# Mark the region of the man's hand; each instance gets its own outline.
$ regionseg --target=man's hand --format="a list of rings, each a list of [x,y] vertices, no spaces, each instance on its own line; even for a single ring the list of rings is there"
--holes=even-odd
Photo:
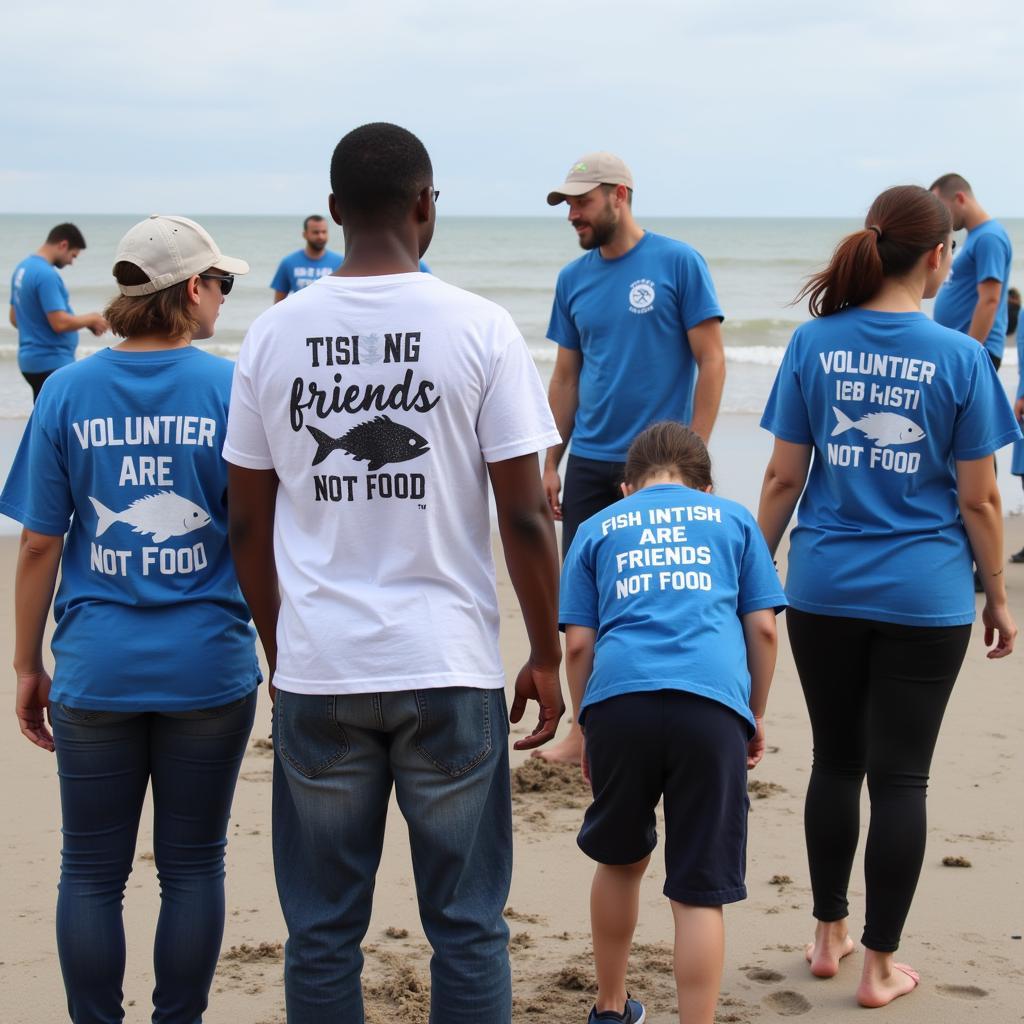
[[[592,786],[592,777],[591,779],[589,760],[585,737],[584,735],[581,751],[581,762],[580,760],[582,774],[585,781]]]
[[[748,770],[753,769],[762,759],[764,755],[766,747],[766,742],[763,718],[759,718],[755,717],[755,735],[748,741],[747,758],[747,766]]]
[[[539,705],[538,723],[530,735],[513,743],[515,750],[526,750],[540,746],[552,739],[565,709],[557,668],[543,668],[528,661],[520,671],[516,679],[514,700],[510,713],[510,722],[515,724],[522,720],[528,700],[536,700]]]
[[[95,336],[100,336],[110,330],[109,324],[101,314],[97,313],[87,314],[86,321],[86,327]]]
[[[50,675],[41,669],[37,672],[18,674],[17,680],[16,703],[16,713],[21,733],[32,743],[50,752],[54,751],[54,740],[46,721],[49,705],[49,696],[51,681]]]
[[[1007,604],[992,606],[987,600],[981,615],[984,628],[984,644],[991,648],[987,654],[987,659],[996,659],[1008,656],[1013,651],[1017,628]]]
[[[542,479],[545,495],[555,521],[562,521],[562,508],[560,500],[561,482],[557,468],[545,468]]]

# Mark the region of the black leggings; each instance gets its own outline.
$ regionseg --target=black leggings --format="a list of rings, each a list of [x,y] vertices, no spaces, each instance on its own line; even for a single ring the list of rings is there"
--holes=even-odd
[[[22,375],[30,386],[33,393],[33,405],[37,399],[41,388],[46,379],[55,371],[53,370],[31,373],[23,371]]]
[[[972,626],[914,627],[876,621],[809,614],[790,608],[787,612],[788,633],[811,721],[813,737],[813,766],[805,804],[805,832],[816,919],[830,923],[848,916],[847,891],[859,834],[859,808],[862,781],[867,774],[871,813],[865,853],[866,910],[862,945],[878,952],[896,951],[918,881],[926,843],[926,793],[930,763],[947,703],[967,649]]]

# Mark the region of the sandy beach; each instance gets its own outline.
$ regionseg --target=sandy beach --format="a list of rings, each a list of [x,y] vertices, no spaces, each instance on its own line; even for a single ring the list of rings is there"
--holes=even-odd
[[[1022,651],[1001,662],[987,662],[978,629],[947,713],[932,771],[927,859],[899,955],[922,973],[920,991],[879,1012],[880,1019],[911,1024],[1001,1024],[1024,1020],[1024,814],[1019,781],[1024,735],[1021,707]],[[717,1022],[759,1024],[790,1016],[829,1024],[866,1019],[852,998],[861,963],[860,950],[844,961],[838,980],[812,979],[802,956],[811,934],[810,893],[802,839],[802,800],[810,763],[809,729],[785,635],[768,716],[769,755],[752,774],[747,901],[727,909],[727,962]],[[540,1020],[581,1024],[594,997],[587,917],[591,866],[574,844],[587,794],[577,772],[549,770],[513,751],[516,868],[509,904],[516,1024]],[[7,922],[0,951],[0,1022],[46,1024],[66,1019],[53,925],[60,841],[55,760],[20,737],[10,710],[0,760],[4,777],[5,867],[0,885]],[[222,956],[206,1018],[208,1024],[284,1024],[281,948],[285,932],[274,889],[270,841],[271,763],[268,701],[264,693],[237,790],[228,851],[228,918]],[[367,1021],[373,1024],[427,1021],[429,951],[419,925],[404,825],[393,805],[370,929],[365,940]],[[661,890],[663,867],[658,849],[645,883],[629,985],[647,1003],[649,1024],[676,1022],[671,960],[672,919]],[[128,959],[125,992],[128,1022],[149,1020],[152,938],[158,899],[147,810],[126,897]],[[526,656],[525,635],[500,558],[499,585],[503,614],[503,656],[510,677]],[[3,662],[10,665],[13,628],[13,570],[17,539],[0,536],[0,597],[7,619]],[[1016,621],[1024,623],[1024,566],[1006,567]],[[863,890],[859,858],[852,885],[852,933],[859,937]],[[1007,552],[1024,545],[1024,519],[1007,520]],[[13,672],[2,685],[4,708],[13,709]]]

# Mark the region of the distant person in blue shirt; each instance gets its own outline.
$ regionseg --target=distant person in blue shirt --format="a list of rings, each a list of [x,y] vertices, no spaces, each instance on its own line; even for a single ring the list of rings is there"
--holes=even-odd
[[[1008,319],[1007,336],[1016,338],[1018,365],[1018,385],[1014,407],[1014,413],[1019,423],[1024,423],[1024,331],[1018,330],[1018,323],[1021,304],[1021,296],[1017,288],[1010,288],[1008,302]],[[1012,456],[1011,473],[1021,478],[1024,485],[1024,440],[1015,443]],[[1011,562],[1024,565],[1024,548],[1011,556]]]
[[[549,205],[568,204],[568,219],[585,254],[559,272],[547,336],[559,346],[549,388],[549,402],[563,442],[547,451],[544,474],[545,491],[555,519],[562,521],[562,551],[568,551],[579,524],[618,498],[626,452],[634,436],[653,423],[667,418],[688,424],[707,442],[715,422],[726,374],[721,325],[723,316],[706,263],[699,253],[685,243],[643,230],[632,215],[633,177],[625,162],[611,153],[599,152],[583,156],[572,165],[564,183],[547,195]],[[564,740],[538,755],[547,760],[575,763],[579,756],[581,737],[575,722]],[[563,496],[559,465],[571,439]]]
[[[981,207],[967,181],[959,174],[946,174],[935,180],[930,189],[950,211],[953,231],[967,229],[966,243],[954,259],[949,277],[936,296],[934,310],[935,322],[967,334],[983,345],[998,370],[1003,357],[1008,325],[1008,292],[1012,247],[1006,230]]]
[[[978,343],[927,318],[920,302],[935,295],[950,269],[952,242],[951,214],[935,194],[917,186],[900,186],[883,192],[870,207],[863,229],[843,238],[825,270],[811,278],[804,290],[814,319],[797,329],[786,351],[761,423],[776,439],[761,495],[759,524],[774,554],[799,501],[797,524],[791,535],[786,590],[788,631],[813,730],[813,765],[805,806],[805,830],[817,928],[806,958],[818,977],[832,977],[854,945],[848,930],[847,890],[858,840],[861,788],[867,775],[871,812],[865,855],[866,915],[862,941],[866,951],[857,996],[862,1006],[879,1007],[914,990],[918,974],[894,960],[923,861],[926,839],[926,792],[931,759],[947,702],[968,646],[975,613],[971,557],[980,571],[986,598],[982,616],[989,659],[1011,654],[1017,630],[1008,606],[1003,563],[1003,524],[992,454],[1021,435],[991,360]]]
[[[109,329],[106,321],[100,313],[75,315],[71,307],[67,287],[58,271],[72,264],[87,245],[81,231],[72,223],[62,223],[53,228],[40,248],[17,265],[12,276],[9,318],[11,325],[18,330],[19,340],[18,358],[19,368],[32,389],[34,402],[45,379],[57,369],[74,361],[79,329],[87,329],[99,337]]]
[[[191,340],[209,338],[235,275],[248,272],[247,262],[224,255],[200,225],[180,217],[152,217],[131,228],[118,247],[113,270],[120,293],[104,313],[121,342],[56,372],[39,397],[0,500],[0,511],[24,525],[16,578],[16,712],[23,736],[44,750],[57,752],[63,839],[57,918],[58,953],[72,1021],[121,1021],[126,948],[121,904],[133,862],[144,797],[152,782],[154,851],[162,896],[154,952],[154,1021],[200,1021],[221,948],[224,920],[224,854],[232,797],[253,721],[259,672],[252,625],[235,575],[227,535],[227,468],[222,458],[233,364],[192,346]],[[59,569],[51,677],[44,666],[42,639]]]
[[[711,494],[711,462],[701,437],[677,422],[661,422],[642,432],[628,449],[620,500],[582,523],[563,564],[559,618],[566,631],[567,676],[585,736],[581,765],[594,793],[577,840],[582,851],[598,862],[591,893],[591,914],[598,992],[588,1024],[644,1021],[642,1003],[627,996],[626,974],[642,879],[656,843],[655,808],[664,797],[666,885],[675,922],[675,972],[680,1022],[713,1023],[723,962],[724,936],[722,905],[744,899],[748,769],[757,765],[765,752],[764,715],[776,657],[776,614],[786,602],[770,556],[752,515],[740,505]]]
[[[303,248],[285,257],[281,262],[270,285],[274,292],[274,303],[280,302],[291,293],[308,286],[321,277],[331,274],[342,264],[343,258],[340,254],[327,249],[328,239],[328,223],[322,215],[311,215],[304,220],[302,236],[305,243]]]

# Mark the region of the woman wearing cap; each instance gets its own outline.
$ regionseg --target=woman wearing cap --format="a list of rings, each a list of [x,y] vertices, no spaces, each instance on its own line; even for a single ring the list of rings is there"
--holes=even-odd
[[[57,755],[64,840],[57,912],[58,947],[71,1018],[76,1022],[121,1022],[125,950],[121,907],[147,786],[153,784],[155,862],[160,881],[161,907],[155,942],[154,1021],[187,1024],[201,1020],[219,953],[224,919],[224,851],[232,795],[253,720],[259,674],[249,616],[234,574],[226,533],[226,469],[221,457],[232,371],[231,363],[192,347],[191,340],[209,338],[235,275],[248,272],[246,262],[224,256],[201,226],[181,217],[152,217],[132,228],[120,243],[113,272],[121,293],[104,313],[121,343],[55,372],[37,403],[0,500],[0,510],[24,524],[16,576],[17,717],[26,739]],[[41,642],[58,570],[52,680],[44,666]]]
[[[842,240],[827,267],[804,288],[814,319],[799,328],[789,344],[761,423],[777,438],[761,495],[759,523],[773,553],[800,498],[798,522],[791,539],[787,585],[789,637],[813,728],[813,765],[805,806],[805,829],[817,927],[807,957],[813,974],[830,978],[854,945],[848,933],[847,889],[858,839],[860,791],[867,775],[871,812],[865,855],[866,896],[863,967],[857,995],[862,1006],[879,1007],[913,990],[919,976],[894,960],[923,860],[926,836],[925,799],[930,762],[946,705],[967,649],[975,612],[971,556],[981,571],[986,597],[983,618],[990,659],[1011,654],[1017,629],[1008,609],[1002,562],[1002,519],[991,454],[1020,434],[986,350],[969,337],[934,323],[920,312],[922,299],[934,296],[949,270],[952,245],[950,215],[938,197],[919,187],[890,188],[873,202],[863,229]]]

